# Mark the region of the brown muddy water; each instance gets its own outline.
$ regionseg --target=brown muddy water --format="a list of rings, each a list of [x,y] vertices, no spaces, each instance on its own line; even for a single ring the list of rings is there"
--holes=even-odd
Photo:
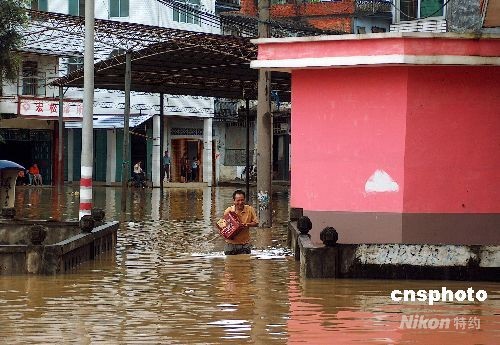
[[[121,220],[116,252],[81,266],[71,274],[52,276],[0,276],[0,344],[341,344],[500,344],[500,284],[487,282],[367,280],[305,280],[300,278],[298,265],[289,254],[285,246],[288,209],[288,190],[279,188],[274,194],[275,223],[272,229],[252,229],[254,250],[251,255],[225,257],[222,252],[223,242],[211,226],[231,200],[232,188],[166,189],[162,196],[158,190],[133,190],[129,195],[128,212],[120,217],[120,188],[96,187],[94,191],[94,206],[104,208],[107,220]],[[35,219],[51,217],[66,220],[76,220],[78,216],[78,190],[67,186],[59,195],[55,189],[20,187],[16,195],[17,216]],[[444,287],[455,291],[470,288],[487,290],[488,298],[483,302],[439,302],[431,306],[423,302],[392,302],[390,295],[393,289],[429,290]],[[256,196],[253,192],[250,200],[253,204]]]

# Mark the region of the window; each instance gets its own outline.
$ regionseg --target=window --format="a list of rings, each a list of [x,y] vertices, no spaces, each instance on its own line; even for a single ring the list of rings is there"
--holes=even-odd
[[[82,57],[76,57],[72,58],[69,58],[67,62],[67,73],[69,74],[79,69],[83,68],[83,64],[84,58]]]
[[[71,15],[78,16],[85,16],[85,0],[69,0],[69,9],[68,13]]]
[[[47,12],[48,10],[48,0],[31,0],[31,9],[40,11],[44,11]]]
[[[176,0],[177,8],[174,4],[173,13],[173,20],[178,22],[189,23],[200,25],[200,16],[192,11],[188,10],[191,8],[198,9],[200,5],[200,0],[181,0],[177,1]]]
[[[109,3],[109,9],[110,17],[128,17],[129,15],[129,0],[110,0]]]
[[[45,78],[44,73],[38,72],[38,65],[36,61],[24,61],[22,65],[22,95],[41,96],[45,96]]]
[[[445,12],[444,0],[400,0],[400,20],[404,21],[430,17],[443,17]]]

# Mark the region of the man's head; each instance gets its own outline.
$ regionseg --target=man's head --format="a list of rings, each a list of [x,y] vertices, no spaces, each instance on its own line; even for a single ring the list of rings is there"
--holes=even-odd
[[[237,190],[233,192],[233,202],[237,210],[243,210],[245,203],[245,192],[242,190]]]

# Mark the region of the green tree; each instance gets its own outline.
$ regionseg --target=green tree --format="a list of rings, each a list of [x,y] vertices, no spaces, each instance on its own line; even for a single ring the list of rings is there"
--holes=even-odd
[[[28,20],[26,9],[26,0],[0,0],[0,82],[3,79],[13,82],[17,79],[20,61],[20,57],[18,51],[22,44],[23,36],[21,30],[26,24]]]
[[[19,66],[21,61],[18,51],[22,44],[22,35],[21,30],[28,20],[26,9],[26,0],[0,0],[0,95],[4,80],[15,82],[18,76]],[[4,141],[0,134],[0,143]]]

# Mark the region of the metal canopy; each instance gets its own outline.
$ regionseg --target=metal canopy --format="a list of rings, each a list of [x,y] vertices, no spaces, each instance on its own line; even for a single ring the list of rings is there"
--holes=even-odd
[[[239,99],[257,99],[257,89],[258,71],[250,68],[250,61],[257,59],[257,48],[247,38],[201,33],[186,32],[186,36],[181,38],[167,38],[164,42],[152,45],[141,50],[132,52],[132,62],[131,91],[162,93],[176,95],[188,95]],[[94,82],[95,88],[120,90],[124,90],[125,60],[125,55],[120,55],[97,63],[94,68],[95,73]],[[286,73],[273,73],[273,81],[272,90],[277,92],[280,101],[290,101],[290,75]],[[79,87],[83,86],[83,68],[65,77],[58,79],[51,84],[58,85]]]
[[[93,129],[109,129],[124,128],[124,117],[121,115],[93,115]],[[129,127],[136,127],[140,125],[149,119],[154,115],[150,114],[143,115],[135,114],[131,114],[129,121]],[[82,128],[82,121],[66,121],[65,124],[65,128]]]
[[[257,47],[251,43],[249,38],[212,34],[100,19],[95,19],[95,88],[118,90],[124,90],[125,51],[132,51],[132,91],[239,99],[257,99],[258,70],[249,69],[250,61],[257,59]],[[60,56],[78,56],[83,53],[84,27],[84,18],[56,13],[29,11],[31,19],[30,24],[26,30],[23,51],[49,51]],[[285,73],[273,72],[273,89],[281,101],[288,101],[290,97],[290,76]],[[79,87],[83,86],[83,69],[52,82],[52,85],[74,86]]]

